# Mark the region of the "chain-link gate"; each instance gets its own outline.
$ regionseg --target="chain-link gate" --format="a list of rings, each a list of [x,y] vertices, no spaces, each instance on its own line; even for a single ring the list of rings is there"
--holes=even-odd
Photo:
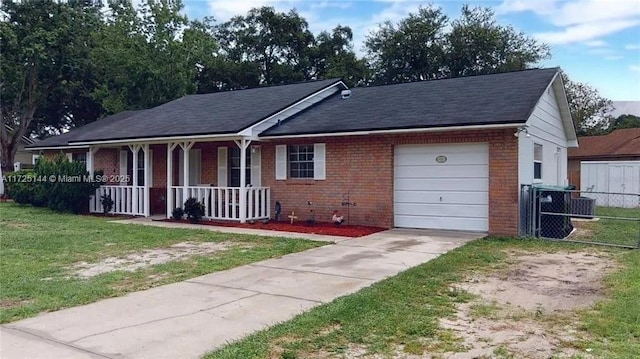
[[[619,193],[579,191],[557,186],[529,185],[522,185],[520,196],[520,236],[536,237],[547,239],[633,248],[640,248],[640,193]]]

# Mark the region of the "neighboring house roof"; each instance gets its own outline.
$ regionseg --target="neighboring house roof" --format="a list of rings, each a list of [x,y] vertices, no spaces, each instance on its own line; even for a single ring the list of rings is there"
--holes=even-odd
[[[629,115],[640,116],[640,101],[613,101],[612,105],[614,109],[608,114],[615,118],[621,115]]]
[[[50,137],[39,141],[27,147],[28,148],[35,148],[62,147],[69,146],[71,141],[83,139],[86,135],[96,131],[100,131],[105,128],[123,126],[121,123],[125,120],[133,116],[141,114],[145,110],[137,110],[133,111],[125,111],[112,115],[103,118],[80,127],[71,130],[62,134]]]
[[[537,102],[558,72],[557,68],[527,70],[496,74],[368,87],[351,88],[351,97],[343,99],[339,93],[321,103],[298,114],[264,132],[263,136],[275,136],[400,129],[526,123]]]
[[[582,158],[615,157],[636,156],[640,156],[640,128],[630,128],[628,129],[618,129],[607,135],[582,137],[578,139],[580,147],[569,149],[568,158]]]
[[[38,139],[33,139],[28,137],[28,136],[23,135],[21,138],[23,144],[26,145],[30,145],[38,141],[36,140]],[[7,124],[5,124],[5,127],[8,132],[13,133],[14,131],[13,127]]]

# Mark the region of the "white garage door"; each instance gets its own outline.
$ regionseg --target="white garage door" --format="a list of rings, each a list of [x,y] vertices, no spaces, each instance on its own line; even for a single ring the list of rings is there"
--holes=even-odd
[[[416,145],[399,145],[395,149],[394,194],[394,218],[396,227],[445,229],[479,231],[488,231],[488,160],[488,143],[474,144]]]

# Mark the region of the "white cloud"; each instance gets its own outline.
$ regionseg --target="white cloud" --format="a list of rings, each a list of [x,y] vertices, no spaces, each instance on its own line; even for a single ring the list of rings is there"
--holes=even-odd
[[[589,47],[597,47],[595,48],[606,47],[607,45],[607,43],[605,41],[601,40],[592,40],[590,41],[586,41],[584,44]]]
[[[637,0],[570,0],[566,1],[558,0],[540,0],[536,1],[524,0],[504,0],[502,4],[496,8],[502,14],[527,11],[535,13],[545,21],[560,29],[536,34],[540,40],[553,44],[566,44],[580,42],[592,41],[617,32],[640,25],[640,5]]]
[[[627,44],[625,47],[625,49],[630,50],[640,50],[640,44]]]
[[[287,12],[291,9],[294,8],[297,2],[296,0],[209,0],[208,3],[211,14],[218,22],[223,22],[228,20],[232,17],[238,15],[245,15],[250,9],[265,6],[272,6],[277,10]]]
[[[631,71],[636,72],[640,72],[640,66],[636,65],[630,65],[629,68]]]
[[[560,45],[578,42],[584,42],[616,33],[620,31],[640,25],[640,20],[620,20],[620,21],[601,23],[587,23],[569,26],[559,31],[544,32],[535,34],[533,35],[542,41],[552,45]]]
[[[508,13],[517,12],[531,11],[537,14],[542,15],[548,15],[556,11],[557,5],[557,0],[539,0],[535,1],[527,0],[504,0],[503,3],[496,7],[496,14],[504,14]]]
[[[611,61],[620,60],[624,58],[623,56],[617,55],[607,55],[609,56],[605,56],[604,59],[607,60]]]

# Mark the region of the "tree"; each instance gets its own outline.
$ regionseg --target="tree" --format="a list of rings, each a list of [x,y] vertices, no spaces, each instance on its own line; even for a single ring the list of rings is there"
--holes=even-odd
[[[374,82],[379,83],[390,83],[426,80],[520,70],[533,66],[542,59],[549,57],[549,47],[511,28],[497,24],[492,10],[488,8],[471,8],[465,4],[462,9],[461,16],[450,23],[440,7],[420,8],[417,14],[411,14],[396,25],[386,22],[368,36],[365,43],[369,59],[374,71]]]
[[[564,83],[570,110],[576,131],[579,136],[583,136],[600,135],[605,133],[610,124],[612,118],[609,114],[613,108],[611,100],[605,98],[600,95],[597,89],[583,83],[571,81],[566,73],[562,73],[562,78]]]
[[[623,114],[612,120],[608,132],[611,132],[618,129],[633,128],[640,128],[640,117],[635,115],[627,114]]]
[[[496,23],[494,11],[489,8],[477,7],[473,8],[463,5],[460,17],[452,22],[451,31],[446,35],[447,49],[446,59],[450,77],[454,77],[512,71],[525,69],[550,56],[548,45],[542,44],[509,26],[503,26]]]
[[[311,65],[309,69],[308,79],[329,78],[342,78],[345,83],[349,86],[355,86],[367,80],[369,74],[369,70],[366,61],[358,58],[353,50],[352,42],[353,38],[352,30],[348,27],[339,25],[333,29],[331,33],[324,31],[319,34],[314,41],[314,45],[310,50],[310,59]]]
[[[307,21],[294,10],[287,13],[279,13],[272,7],[253,8],[244,16],[237,16],[217,27],[216,36],[219,42],[223,55],[229,60],[239,63],[249,62],[255,64],[260,71],[258,82],[262,85],[281,84],[305,80],[305,69],[309,68],[308,49],[313,43],[314,38],[308,27]]]
[[[205,53],[212,57],[215,53],[215,43],[206,21],[189,23],[188,19],[179,13],[183,7],[181,0],[147,0],[136,10],[130,2],[109,2],[111,13],[106,19],[107,25],[101,33],[97,34],[96,45],[92,51],[91,58],[99,77],[92,95],[102,104],[107,113],[114,113],[129,109],[137,109],[153,107],[196,91],[197,63],[205,60]]]
[[[49,124],[59,129],[78,119],[78,114],[69,113],[71,101],[66,101],[75,96],[73,89],[81,85],[86,66],[87,37],[98,24],[98,10],[89,1],[86,7],[84,2],[59,3],[51,0],[44,0],[36,2],[27,1],[23,2],[4,1],[0,8],[5,18],[0,23],[0,45],[2,52],[0,59],[0,101],[2,121],[0,132],[1,166],[4,171],[10,170],[22,136],[29,135],[30,130],[42,128]],[[91,107],[86,98],[77,98],[78,108]],[[46,112],[54,112],[57,119]]]
[[[381,84],[435,79],[443,77],[445,66],[445,41],[444,29],[449,20],[440,7],[420,7],[417,14],[412,13],[396,25],[388,21],[382,24],[379,28],[368,35],[365,41],[368,57],[372,67],[374,82]]]

